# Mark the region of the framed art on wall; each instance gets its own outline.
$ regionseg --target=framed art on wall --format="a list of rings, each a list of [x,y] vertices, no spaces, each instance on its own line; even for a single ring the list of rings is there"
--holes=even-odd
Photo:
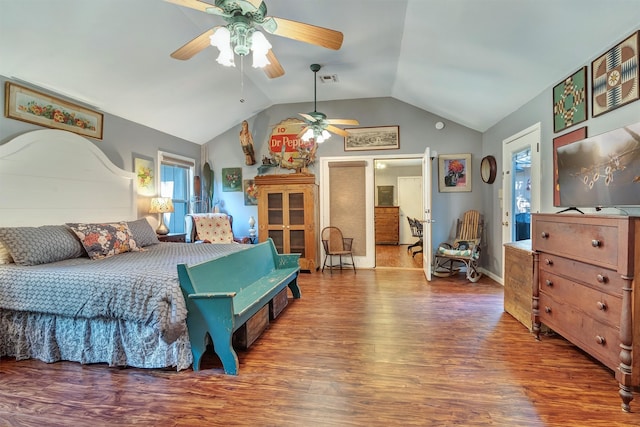
[[[247,179],[243,181],[244,205],[247,206],[254,206],[258,204],[257,197],[257,187],[254,179]]]
[[[15,119],[50,128],[65,130],[97,139],[103,139],[103,114],[43,93],[9,82],[5,82],[5,117]]]
[[[592,116],[595,117],[639,99],[639,37],[640,32],[636,32],[593,61],[591,65],[591,73],[592,85],[591,89],[592,103]]]
[[[553,169],[554,173],[553,204],[556,207],[561,206],[560,201],[560,189],[558,163],[558,149],[561,147],[580,140],[587,138],[587,127],[585,126],[560,136],[553,139]]]
[[[242,191],[242,168],[222,168],[222,190],[225,192],[238,192]]]
[[[368,127],[344,129],[350,134],[344,137],[344,151],[386,150],[391,149],[399,149],[399,126],[385,126],[383,127]]]
[[[586,80],[587,72],[586,65],[562,81],[553,88],[553,112],[554,132],[559,132],[574,125],[586,120],[588,115],[587,108]]]
[[[471,154],[456,154],[444,155],[440,154],[438,158],[439,164],[439,192],[470,192],[472,180],[471,169]]]
[[[152,159],[135,156],[134,159],[134,171],[136,175],[137,189],[138,194],[144,196],[155,196],[155,182],[154,163]]]

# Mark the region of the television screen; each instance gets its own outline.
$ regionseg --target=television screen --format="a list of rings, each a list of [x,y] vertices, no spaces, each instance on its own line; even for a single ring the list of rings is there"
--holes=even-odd
[[[599,207],[640,206],[640,122],[632,125],[621,128],[559,147],[556,149],[560,206],[569,207]]]

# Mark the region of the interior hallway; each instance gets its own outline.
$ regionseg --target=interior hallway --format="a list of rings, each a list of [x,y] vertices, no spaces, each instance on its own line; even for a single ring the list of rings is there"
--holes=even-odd
[[[376,245],[376,267],[410,268],[422,269],[422,252],[412,257],[412,253],[407,250],[409,245],[406,244],[402,245]],[[412,251],[419,250],[416,248],[412,248]]]

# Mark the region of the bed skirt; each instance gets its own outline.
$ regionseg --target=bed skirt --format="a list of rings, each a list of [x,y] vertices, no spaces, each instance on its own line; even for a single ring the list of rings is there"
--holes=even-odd
[[[178,371],[189,367],[193,360],[187,329],[170,345],[161,339],[159,331],[151,326],[125,320],[72,318],[39,313],[34,313],[6,310],[0,310],[0,356],[14,357],[18,360],[34,358],[49,363],[65,360],[84,364],[99,363],[106,363],[110,366],[126,366],[142,368],[158,368],[175,367]]]

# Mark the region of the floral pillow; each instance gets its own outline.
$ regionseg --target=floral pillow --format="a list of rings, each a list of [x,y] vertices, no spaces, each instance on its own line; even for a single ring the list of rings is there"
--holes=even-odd
[[[233,243],[233,234],[228,216],[225,214],[214,214],[193,215],[194,222],[196,227],[197,239],[205,242],[214,243]]]
[[[75,223],[66,223],[78,237],[91,259],[99,259],[130,251],[138,251],[142,250],[137,244],[126,222],[120,222],[116,223],[97,223],[93,224]]]

